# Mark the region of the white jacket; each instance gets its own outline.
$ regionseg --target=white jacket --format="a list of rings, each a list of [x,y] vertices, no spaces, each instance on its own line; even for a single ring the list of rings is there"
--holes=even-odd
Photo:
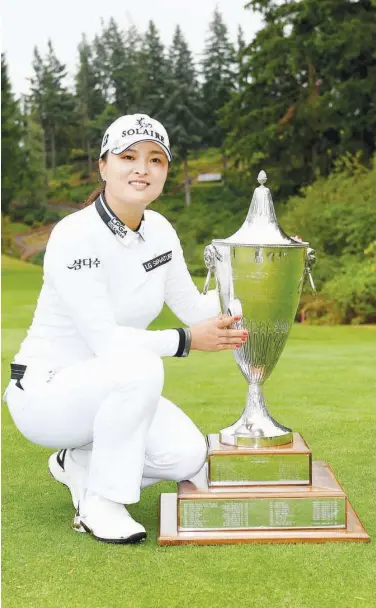
[[[115,351],[137,348],[147,349],[161,356],[175,356],[178,350],[179,334],[175,329],[156,331],[147,330],[148,325],[157,317],[165,302],[183,323],[189,325],[217,315],[221,311],[216,289],[202,296],[194,284],[187,268],[178,236],[169,221],[157,212],[146,209],[138,232],[132,231],[113,213],[102,196],[92,204],[62,219],[52,230],[45,253],[43,283],[32,323],[14,359],[15,363],[28,364],[35,360],[44,362],[57,369],[94,356],[104,356]]]

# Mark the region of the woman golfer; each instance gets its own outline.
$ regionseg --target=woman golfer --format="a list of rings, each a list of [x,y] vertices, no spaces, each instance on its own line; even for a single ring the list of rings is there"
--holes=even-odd
[[[143,113],[119,117],[105,132],[100,153],[99,168],[105,186],[91,196],[87,206],[59,221],[52,231],[45,253],[43,284],[31,326],[11,366],[11,378],[4,396],[15,424],[23,435],[34,443],[60,450],[49,457],[49,470],[53,477],[70,488],[76,512],[72,528],[90,533],[98,540],[119,543],[138,542],[146,537],[145,528],[131,517],[124,505],[139,502],[141,489],[160,480],[183,480],[195,476],[205,464],[207,452],[205,438],[185,413],[162,395],[164,376],[162,358],[168,356],[186,357],[190,350],[217,351],[236,348],[246,337],[246,332],[229,328],[236,318],[220,315],[220,306],[215,290],[201,296],[190,277],[177,234],[165,217],[147,208],[162,192],[171,159],[168,135],[160,123]],[[187,328],[152,331],[145,329],[159,314],[165,302]]]

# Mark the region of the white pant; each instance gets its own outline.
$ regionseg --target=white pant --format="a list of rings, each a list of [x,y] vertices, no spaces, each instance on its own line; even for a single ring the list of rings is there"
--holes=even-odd
[[[87,488],[114,501],[126,504],[139,502],[141,488],[163,479],[180,481],[195,476],[205,463],[207,450],[205,438],[186,414],[170,401],[161,396],[164,378],[163,361],[155,354],[142,350],[135,352],[128,351],[105,358],[100,357],[80,362],[56,372],[52,377],[45,364],[28,364],[26,372],[21,382],[24,391],[16,386],[16,380],[11,380],[5,395],[11,415],[20,432],[30,441],[50,448],[77,448],[85,446],[89,467]]]

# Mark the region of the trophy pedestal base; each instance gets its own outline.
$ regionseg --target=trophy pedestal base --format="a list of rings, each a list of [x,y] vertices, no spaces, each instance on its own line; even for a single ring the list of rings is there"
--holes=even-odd
[[[286,445],[260,448],[251,448],[240,446],[232,446],[221,443],[219,434],[211,434],[207,435],[208,447],[208,463],[209,467],[208,482],[210,487],[229,486],[274,485],[310,485],[312,481],[312,456],[311,451],[299,433],[293,433],[293,439],[291,443]]]
[[[160,521],[157,545],[181,545],[185,544],[206,545],[233,544],[258,543],[312,543],[335,542],[369,542],[370,538],[362,525],[351,505],[347,500],[347,525],[345,529],[308,530],[304,529],[286,530],[259,530],[228,532],[224,531],[188,532],[178,531],[177,520],[177,511],[178,499],[176,493],[162,493],[160,497]]]
[[[315,542],[338,541],[369,542],[369,537],[330,468],[325,462],[312,462],[313,484],[308,489],[301,486],[277,487],[254,486],[241,488],[227,487],[215,488],[199,487],[188,481],[179,483],[178,493],[160,494],[160,526],[158,538],[158,545],[189,544],[210,544]]]

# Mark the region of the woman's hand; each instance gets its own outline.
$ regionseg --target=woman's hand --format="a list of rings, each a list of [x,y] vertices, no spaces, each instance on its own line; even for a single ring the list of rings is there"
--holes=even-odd
[[[228,316],[220,314],[219,316],[207,320],[191,326],[192,341],[191,345],[191,349],[205,351],[220,351],[230,349],[240,348],[247,339],[248,335],[247,330],[240,329],[228,329],[233,323],[240,320],[241,316]]]

